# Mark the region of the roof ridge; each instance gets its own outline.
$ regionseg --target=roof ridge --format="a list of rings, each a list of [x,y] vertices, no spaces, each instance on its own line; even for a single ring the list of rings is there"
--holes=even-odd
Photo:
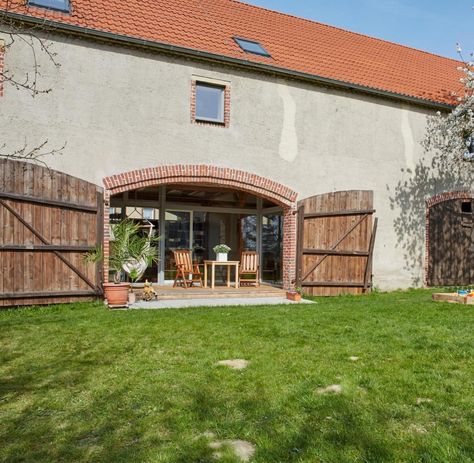
[[[315,24],[317,24],[327,28],[332,29],[363,37],[411,50],[421,53],[451,61],[456,63],[463,64],[463,62],[459,60],[434,53],[411,46],[381,38],[339,27],[335,26],[311,19],[296,15],[275,10],[265,7],[263,7],[248,3],[243,0],[223,0],[229,2],[246,6],[254,9],[267,11],[276,14]]]

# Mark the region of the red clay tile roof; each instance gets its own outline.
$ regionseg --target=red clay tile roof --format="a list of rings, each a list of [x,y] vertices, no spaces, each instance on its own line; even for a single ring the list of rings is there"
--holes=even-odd
[[[452,92],[460,89],[458,61],[300,18],[253,6],[234,0],[71,0],[72,10],[71,15],[46,10],[42,8],[21,6],[11,7],[9,11],[95,30],[177,46],[243,60],[253,63],[261,63],[280,68],[439,103],[453,103]],[[271,55],[271,59],[243,52],[233,39],[234,35],[259,42]],[[4,7],[13,0],[0,0],[0,10]],[[19,5],[25,1],[18,0]]]

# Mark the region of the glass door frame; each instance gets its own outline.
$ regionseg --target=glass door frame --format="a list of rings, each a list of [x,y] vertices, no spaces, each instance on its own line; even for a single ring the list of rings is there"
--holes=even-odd
[[[194,212],[209,212],[230,214],[243,215],[253,215],[257,217],[256,226],[256,249],[259,254],[261,260],[261,232],[262,214],[259,212],[258,207],[254,209],[248,208],[230,208],[216,207],[194,206],[184,205],[170,202],[170,203],[165,202],[164,214],[164,220],[166,220],[166,212],[174,212],[172,211],[186,212],[190,212],[190,234],[189,236],[190,250],[192,250],[192,246],[194,242],[193,228],[194,222]],[[159,269],[158,284],[168,284],[173,283],[174,280],[165,280],[165,270],[164,266],[166,249],[165,248],[165,238],[160,239],[160,262]],[[163,221],[163,229],[166,234],[166,226]],[[257,198],[257,204],[262,202],[260,198]],[[161,222],[161,209],[160,210],[160,224]]]

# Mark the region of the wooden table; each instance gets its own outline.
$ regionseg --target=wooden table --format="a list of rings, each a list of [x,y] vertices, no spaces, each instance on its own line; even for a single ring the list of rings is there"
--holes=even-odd
[[[240,261],[222,261],[208,260],[204,260],[204,287],[207,288],[207,277],[208,273],[207,270],[209,264],[211,267],[211,289],[215,289],[215,266],[227,266],[227,287],[230,287],[230,275],[231,267],[234,266],[235,268],[235,288],[239,288],[238,274],[239,276],[239,267]]]

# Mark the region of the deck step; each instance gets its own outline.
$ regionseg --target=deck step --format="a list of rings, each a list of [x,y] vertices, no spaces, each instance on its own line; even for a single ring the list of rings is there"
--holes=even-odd
[[[221,298],[226,299],[279,297],[285,297],[285,291],[280,288],[264,285],[257,287],[243,287],[237,288],[229,287],[216,287],[216,289],[195,287],[186,289],[182,288],[175,288],[167,286],[155,286],[154,288],[158,295],[158,300],[178,300],[201,299],[212,299]],[[141,288],[135,288],[139,300],[141,295]]]
[[[272,292],[268,293],[240,293],[236,294],[228,293],[208,294],[198,293],[182,294],[184,293],[176,294],[162,294],[158,293],[158,300],[177,300],[200,299],[217,299],[215,298],[224,299],[230,299],[253,298],[280,297],[284,297],[285,293],[279,293]]]

